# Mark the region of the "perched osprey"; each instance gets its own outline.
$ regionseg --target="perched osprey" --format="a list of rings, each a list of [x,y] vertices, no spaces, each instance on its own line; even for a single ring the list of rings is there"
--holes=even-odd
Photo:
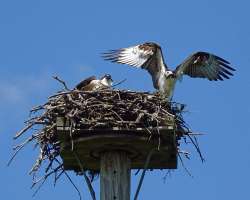
[[[98,78],[97,80],[95,76],[92,76],[80,82],[80,83],[76,85],[75,89],[81,90],[84,91],[89,91],[101,89],[109,87],[113,86],[112,85],[113,81],[110,74],[106,74],[99,80]]]
[[[223,80],[224,79],[229,79],[230,76],[233,76],[232,71],[235,71],[235,69],[229,66],[229,62],[215,55],[205,52],[197,52],[189,56],[184,62],[177,66],[175,70],[170,70],[167,66],[164,60],[161,48],[158,44],[150,42],[126,48],[123,48],[115,50],[111,50],[108,52],[103,54],[104,59],[119,63],[126,64],[136,67],[140,68],[145,69],[149,72],[152,77],[153,84],[156,89],[160,91],[161,94],[165,95],[168,99],[172,98],[174,88],[177,80],[181,79],[183,75],[188,75],[194,78],[198,77],[201,78],[206,78],[211,81]]]

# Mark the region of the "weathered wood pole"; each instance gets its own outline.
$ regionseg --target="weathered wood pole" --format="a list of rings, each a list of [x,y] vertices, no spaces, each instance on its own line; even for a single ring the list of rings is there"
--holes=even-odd
[[[129,200],[130,198],[130,187],[131,161],[126,152],[122,151],[110,151],[106,152],[101,153],[101,159],[100,180],[101,190],[100,199],[103,200]]]

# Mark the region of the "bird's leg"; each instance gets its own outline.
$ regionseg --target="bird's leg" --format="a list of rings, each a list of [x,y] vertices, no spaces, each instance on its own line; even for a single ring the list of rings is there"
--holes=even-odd
[[[170,99],[169,96],[165,93],[163,93],[158,90],[155,92],[154,93],[155,95],[160,97],[162,99],[166,99],[169,103],[171,101],[172,97]]]

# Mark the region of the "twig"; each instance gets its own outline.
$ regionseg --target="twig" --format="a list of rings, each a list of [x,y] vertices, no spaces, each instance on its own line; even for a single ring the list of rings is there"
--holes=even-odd
[[[187,134],[190,135],[195,135],[199,136],[206,135],[203,133],[197,133],[191,132]]]
[[[64,89],[69,91],[70,90],[67,86],[65,82],[56,76],[52,76],[53,78],[63,84],[64,88]]]
[[[34,197],[36,195],[43,185],[48,177],[57,171],[58,171],[58,169],[62,168],[62,165],[59,165],[59,166],[49,173],[48,173],[44,176],[33,183],[31,187],[32,188],[38,183],[41,181],[42,181],[41,183],[35,191],[32,196]]]
[[[70,133],[71,147],[71,151],[74,151],[74,146],[73,133],[72,135],[73,132],[73,128],[75,127],[73,127],[75,123],[71,120],[70,121]]]
[[[77,192],[79,196],[79,199],[81,200],[82,198],[81,194],[79,190],[70,177],[64,169],[62,167],[63,172],[73,186]],[[57,159],[55,157],[55,161],[59,164],[61,164],[61,162]]]
[[[193,178],[192,174],[191,174],[184,164],[184,163],[179,153],[177,154],[180,160],[183,167],[189,176]]]
[[[187,135],[191,141],[198,153],[202,162],[206,161],[205,160],[204,157],[203,157],[199,147],[197,144],[189,134],[187,134]]]
[[[134,175],[137,175],[140,171],[140,169],[138,169],[135,173]]]
[[[21,144],[19,145],[18,146],[14,153],[11,157],[7,164],[7,166],[9,166],[18,153],[24,146],[35,138],[35,136],[33,135],[30,137]]]
[[[146,161],[144,165],[144,168],[141,176],[140,179],[139,183],[137,187],[135,195],[134,200],[137,200],[139,194],[144,178],[146,171],[148,168],[149,163],[152,156],[155,151],[158,151],[158,149],[153,148],[149,153],[147,156]]]
[[[41,183],[35,191],[32,196],[33,198],[38,192],[39,190],[40,192],[41,187],[42,187],[46,180],[47,179],[43,179],[42,183]]]
[[[187,151],[182,150],[178,150],[179,155],[180,153],[184,155],[187,159],[190,159],[189,155],[191,154]]]
[[[166,174],[164,175],[163,180],[165,184],[167,177],[167,176],[171,177],[171,169],[168,169]]]
[[[82,200],[82,198],[81,194],[79,190],[74,183],[70,177],[65,170],[63,171],[66,176],[73,186],[77,192],[79,196],[79,199]]]
[[[76,161],[77,159],[78,164],[80,167],[82,174],[83,172],[84,178],[85,180],[89,189],[91,196],[93,200],[96,200],[95,193],[91,184],[91,182],[87,176],[82,164],[81,161],[78,156],[76,152],[74,150],[73,153],[75,157]]]
[[[31,123],[30,123],[15,135],[14,139],[16,139],[21,136],[21,135],[32,127],[35,123],[35,122]]]
[[[125,79],[123,79],[123,80],[113,85],[112,88],[116,87],[116,86],[121,84],[127,80]]]
[[[61,176],[64,172],[64,170],[63,170],[57,175],[58,172],[55,173],[54,184],[54,188],[55,186],[57,181]]]

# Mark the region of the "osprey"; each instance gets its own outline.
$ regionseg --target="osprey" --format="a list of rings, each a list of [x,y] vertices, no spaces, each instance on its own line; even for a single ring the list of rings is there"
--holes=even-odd
[[[81,90],[84,91],[91,91],[105,88],[113,86],[112,85],[113,81],[110,74],[106,74],[99,80],[98,78],[97,80],[95,76],[92,76],[82,81],[78,84],[76,85],[75,89]]]
[[[193,78],[206,78],[211,81],[223,80],[224,79],[229,79],[230,76],[233,76],[232,71],[236,70],[228,65],[230,65],[230,63],[222,58],[207,52],[197,52],[191,55],[179,65],[177,66],[175,70],[170,70],[164,61],[164,60],[161,48],[157,43],[148,42],[143,44],[115,50],[111,50],[103,54],[104,59],[119,63],[126,64],[139,68],[147,70],[150,74],[153,82],[154,88],[169,99],[173,98],[172,97],[176,82],[178,80],[182,79],[182,75],[188,75]]]

